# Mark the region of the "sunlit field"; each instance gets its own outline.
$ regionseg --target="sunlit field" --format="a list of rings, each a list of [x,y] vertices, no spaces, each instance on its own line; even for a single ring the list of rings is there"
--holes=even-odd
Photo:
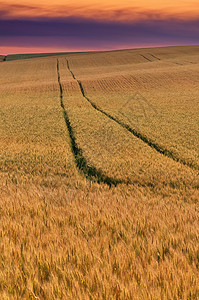
[[[58,55],[43,57],[26,57],[10,61],[0,56],[0,253],[0,299],[185,299],[199,299],[199,293],[199,113],[199,53],[199,46],[143,49]]]

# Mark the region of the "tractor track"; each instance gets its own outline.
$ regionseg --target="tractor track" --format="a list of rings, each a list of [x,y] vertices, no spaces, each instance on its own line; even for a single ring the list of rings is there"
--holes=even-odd
[[[176,162],[180,163],[191,168],[192,169],[199,170],[199,169],[198,165],[193,164],[190,162],[188,162],[181,158],[177,156],[171,151],[156,143],[152,140],[146,136],[136,130],[132,128],[128,125],[122,122],[122,121],[106,112],[100,108],[88,98],[85,94],[85,92],[82,84],[81,81],[76,78],[74,74],[71,70],[70,67],[69,62],[66,58],[67,66],[67,67],[73,77],[77,82],[80,88],[82,95],[90,104],[93,108],[101,113],[121,126],[136,137],[141,140],[150,147],[155,150],[159,153],[171,159]]]
[[[150,53],[148,54],[150,55],[154,58],[160,61],[161,59],[154,55]]]
[[[110,177],[104,174],[101,170],[97,170],[95,167],[88,164],[86,159],[83,155],[82,153],[82,149],[77,145],[76,139],[69,117],[64,105],[63,100],[63,87],[62,87],[60,75],[59,61],[57,58],[57,69],[58,81],[60,92],[60,105],[62,109],[64,118],[69,134],[71,146],[71,149],[75,159],[76,166],[79,170],[79,171],[83,172],[84,176],[90,180],[99,183],[104,183],[108,185],[109,187],[113,186],[117,186],[119,184],[130,184],[130,182]]]
[[[141,54],[139,55],[141,56],[146,60],[150,62],[152,62],[152,60],[151,60],[145,56]]]

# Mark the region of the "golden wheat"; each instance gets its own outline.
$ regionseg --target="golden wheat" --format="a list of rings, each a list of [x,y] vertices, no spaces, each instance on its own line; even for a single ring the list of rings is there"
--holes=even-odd
[[[198,69],[197,47],[173,47],[169,48],[145,49],[71,55],[6,62],[0,64],[0,268],[0,299],[185,299],[197,299],[199,295],[199,250],[198,246],[199,230],[198,180],[197,117],[196,113],[197,93],[195,74]],[[136,136],[121,126],[122,122],[136,129],[159,145],[175,150],[174,154],[185,160],[185,164],[149,145],[149,141]],[[134,92],[140,92],[128,107],[120,108]],[[147,97],[151,107],[143,101],[142,96]],[[190,59],[194,64],[180,65]],[[153,106],[159,115],[154,114]],[[187,165],[190,160],[194,165]]]

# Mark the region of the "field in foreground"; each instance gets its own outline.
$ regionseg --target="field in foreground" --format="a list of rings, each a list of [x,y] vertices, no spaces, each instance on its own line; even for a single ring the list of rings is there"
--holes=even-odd
[[[128,50],[93,53],[71,54],[51,57],[1,62],[0,67],[0,222],[0,299],[86,299],[197,299],[199,295],[199,195],[198,191],[199,153],[199,94],[198,90],[199,46]]]

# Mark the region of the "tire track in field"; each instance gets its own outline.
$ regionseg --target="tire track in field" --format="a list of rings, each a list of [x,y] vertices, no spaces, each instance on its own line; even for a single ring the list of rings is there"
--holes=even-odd
[[[68,69],[73,77],[77,82],[79,85],[82,95],[90,104],[93,108],[101,113],[121,126],[127,130],[131,133],[136,137],[141,140],[150,147],[155,150],[159,153],[167,157],[172,159],[173,161],[178,162],[193,169],[198,170],[199,170],[199,169],[198,165],[193,164],[190,162],[188,162],[181,158],[177,156],[171,151],[167,149],[160,145],[141,133],[136,130],[132,128],[128,125],[122,122],[122,121],[106,112],[100,108],[88,98],[85,94],[85,92],[82,84],[81,81],[76,78],[74,74],[71,70],[70,68],[69,61],[66,59]]]
[[[146,60],[150,62],[152,62],[150,59],[145,56],[141,54],[139,55],[141,56]]]
[[[160,61],[162,60],[158,57],[150,53],[147,53],[150,55],[154,58]],[[171,62],[178,65],[185,65],[183,64],[176,62]],[[191,62],[190,61],[190,63],[191,63]]]
[[[183,66],[185,64],[183,64],[176,62],[171,62],[174,64]]]
[[[147,53],[157,60],[161,61],[162,60],[158,57],[150,53]],[[182,65],[183,65],[183,64],[176,62],[172,62],[173,64]],[[142,55],[143,57],[147,59],[147,58]]]
[[[72,127],[70,121],[69,117],[64,105],[63,100],[63,87],[62,87],[60,75],[59,61],[57,58],[57,69],[58,81],[60,92],[60,105],[62,109],[64,117],[65,122],[69,133],[70,141],[71,145],[71,149],[75,159],[76,167],[82,172],[83,172],[84,176],[90,180],[99,183],[104,183],[108,185],[109,187],[113,186],[117,186],[120,183],[128,184],[131,182],[124,181],[119,179],[111,178],[101,172],[103,171],[97,170],[94,166],[88,165],[88,164],[85,157],[84,157],[82,153],[82,149],[77,145],[76,138]]]
[[[148,54],[150,55],[154,58],[160,61],[161,59],[154,55],[150,53]]]

